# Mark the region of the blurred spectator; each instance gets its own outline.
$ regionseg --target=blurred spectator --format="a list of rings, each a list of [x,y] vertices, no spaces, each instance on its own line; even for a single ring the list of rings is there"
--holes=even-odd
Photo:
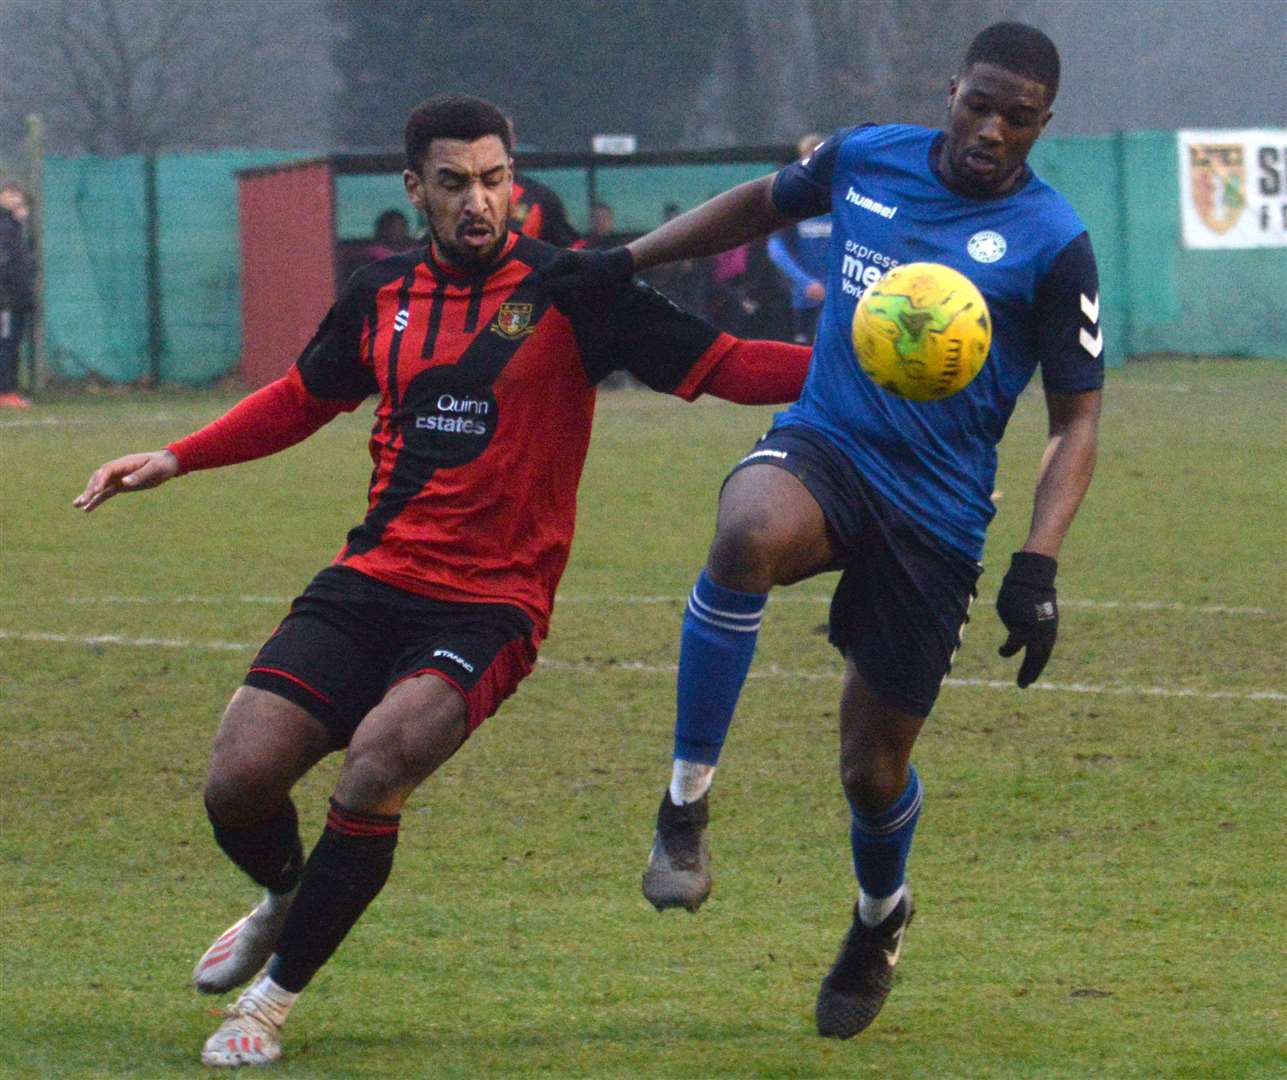
[[[755,241],[720,254],[707,261],[709,278],[706,291],[706,317],[718,328],[736,336],[750,336],[758,338],[781,338],[786,336],[786,300],[779,276],[769,259],[763,242]]]
[[[557,193],[547,186],[527,176],[515,173],[511,199],[511,227],[525,235],[563,247],[581,247],[580,236],[568,220],[565,207]]]
[[[376,219],[373,240],[364,251],[368,261],[375,261],[386,258],[415,246],[417,242],[411,234],[408,218],[399,210],[389,209],[382,212]]]
[[[381,212],[375,220],[373,236],[369,239],[346,239],[337,245],[336,253],[338,280],[341,284],[346,281],[360,268],[378,260],[384,259],[417,246],[425,241],[418,240],[413,236],[408,219],[402,211],[392,208]]]
[[[616,233],[614,212],[608,204],[596,201],[591,203],[589,231],[584,244],[589,248],[600,248],[613,246],[621,242]]]
[[[29,314],[34,310],[36,277],[34,256],[26,230],[29,208],[25,193],[20,186],[12,182],[2,182],[0,186],[0,407],[27,408],[32,403],[18,392],[18,367],[20,348]]]
[[[831,231],[831,218],[829,214],[795,222],[772,235],[767,242],[767,255],[789,283],[790,290],[791,340],[798,344],[812,344],[825,295],[827,256]],[[811,133],[800,138],[797,148],[800,158],[806,157],[824,140],[821,135]]]

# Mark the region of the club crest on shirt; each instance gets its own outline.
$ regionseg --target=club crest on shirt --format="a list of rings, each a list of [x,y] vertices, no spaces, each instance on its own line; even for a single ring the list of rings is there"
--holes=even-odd
[[[530,325],[534,304],[503,302],[490,329],[503,338],[513,340],[533,333],[535,328]]]

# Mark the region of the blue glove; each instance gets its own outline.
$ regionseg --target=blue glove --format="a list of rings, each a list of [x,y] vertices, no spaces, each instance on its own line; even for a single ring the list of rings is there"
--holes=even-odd
[[[1001,584],[996,603],[998,613],[1009,634],[998,653],[1003,657],[1014,656],[1021,648],[1026,650],[1017,677],[1018,687],[1025,688],[1038,678],[1050,657],[1057,637],[1058,615],[1054,582],[1057,566],[1056,559],[1036,553],[1020,551],[1013,555],[1010,567]]]

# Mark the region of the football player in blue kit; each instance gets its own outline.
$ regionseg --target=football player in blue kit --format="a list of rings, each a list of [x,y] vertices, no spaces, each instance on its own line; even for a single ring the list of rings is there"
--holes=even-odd
[[[1016,679],[1022,688],[1039,678],[1057,635],[1056,556],[1093,475],[1103,376],[1097,271],[1086,228],[1068,203],[1034,174],[1025,160],[1049,119],[1059,80],[1058,50],[1042,32],[1018,23],[999,23],[978,34],[950,86],[945,131],[902,125],[864,125],[838,131],[803,160],[722,194],[621,249],[563,255],[545,271],[553,286],[575,290],[674,259],[702,257],[769,233],[792,221],[830,212],[833,226],[824,308],[807,380],[798,402],[776,416],[773,428],[734,468],[721,491],[715,537],[682,622],[673,774],[661,804],[643,892],[655,906],[697,909],[711,889],[707,827],[709,786],[749,666],[769,590],[835,568],[843,571],[830,608],[830,638],[846,662],[840,710],[840,773],[851,811],[851,844],[859,891],[850,930],[816,1000],[818,1033],[847,1039],[870,1025],[886,999],[914,905],[903,876],[923,796],[910,753],[952,662],[976,589],[1000,441],[1019,394],[1039,366],[1048,410],[1048,439],[1039,469],[1029,533],[1002,580],[996,606],[1008,633],[1000,655],[1024,654]],[[948,264],[970,277],[987,299],[995,326],[989,361],[969,387],[947,399],[919,404],[896,397],[867,379],[856,362],[849,327],[859,296],[887,270],[913,260]]]

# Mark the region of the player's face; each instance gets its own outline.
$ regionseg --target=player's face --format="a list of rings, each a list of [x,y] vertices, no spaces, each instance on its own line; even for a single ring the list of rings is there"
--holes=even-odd
[[[481,267],[495,259],[506,240],[513,175],[512,163],[499,136],[490,135],[473,141],[439,138],[432,141],[419,172],[404,171],[404,183],[411,203],[426,216],[437,254],[464,267]]]
[[[1005,193],[1017,182],[1029,151],[1051,117],[1046,87],[1042,83],[991,64],[977,63],[958,79],[951,80],[947,132],[939,166],[952,186],[968,194],[987,196]]]

